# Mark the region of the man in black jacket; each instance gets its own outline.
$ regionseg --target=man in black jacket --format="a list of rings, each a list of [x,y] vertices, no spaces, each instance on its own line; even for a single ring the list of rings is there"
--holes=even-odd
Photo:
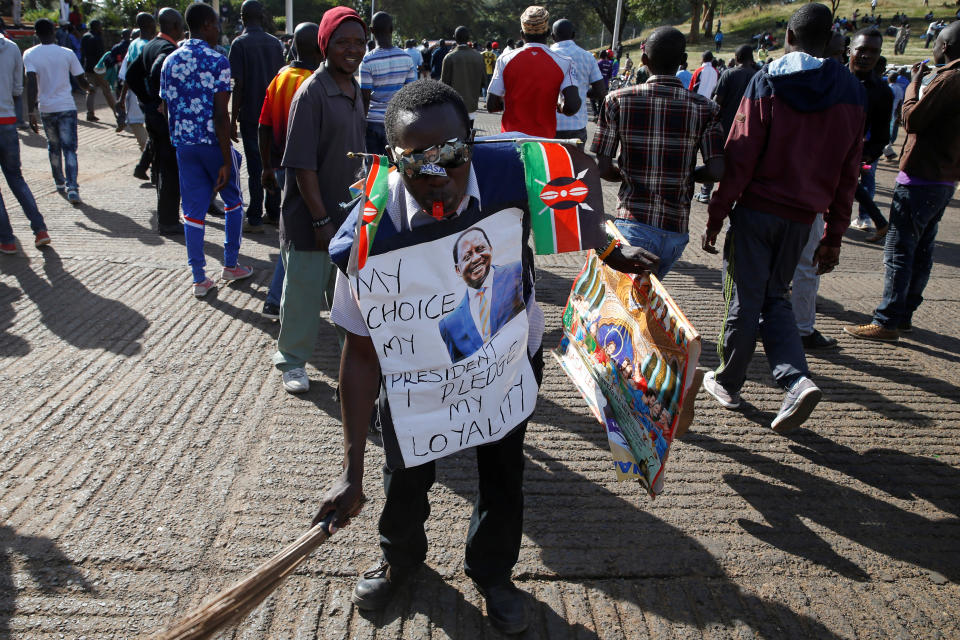
[[[262,165],[258,144],[259,118],[267,87],[284,64],[283,45],[278,39],[264,30],[264,8],[258,0],[245,0],[241,7],[241,18],[244,29],[242,34],[233,41],[229,54],[229,59],[234,85],[232,93],[231,138],[237,143],[242,136],[244,153],[247,163],[249,201],[247,205],[247,220],[243,231],[257,233],[263,233],[263,214],[266,207],[267,221],[271,224],[279,224],[280,210],[280,192],[276,191],[265,193],[261,183]]]
[[[893,95],[887,84],[877,75],[876,70],[881,53],[883,38],[879,30],[872,27],[857,32],[850,44],[850,53],[849,69],[860,81],[867,94],[867,117],[862,158],[863,169],[856,195],[860,207],[859,216],[850,226],[866,230],[872,220],[880,237],[886,232],[887,222],[874,203],[876,164],[890,138],[890,121],[892,113]]]
[[[723,71],[713,92],[712,98],[720,107],[720,121],[723,128],[723,135],[725,140],[729,133],[743,96],[750,81],[759,69],[754,63],[753,54],[753,48],[749,45],[742,45],[736,51],[735,55],[736,65]],[[713,183],[703,183],[700,192],[696,197],[699,202],[708,203],[713,189]]]
[[[160,34],[144,46],[141,53],[127,71],[126,80],[129,89],[135,93],[143,110],[145,123],[154,151],[153,167],[158,176],[157,187],[158,234],[183,234],[183,229],[179,221],[180,195],[178,168],[175,150],[171,142],[167,118],[161,109],[162,101],[159,95],[160,73],[165,57],[177,48],[177,42],[184,37],[184,24],[182,16],[177,10],[167,7],[159,12],[157,21],[160,28]]]
[[[86,119],[94,122],[100,120],[95,114],[95,104],[97,89],[101,90],[107,102],[116,116],[116,102],[109,84],[106,80],[105,75],[96,73],[95,68],[105,51],[102,36],[102,23],[97,19],[90,21],[90,31],[81,38],[81,59],[85,77],[94,90],[88,93],[86,99],[87,112]]]

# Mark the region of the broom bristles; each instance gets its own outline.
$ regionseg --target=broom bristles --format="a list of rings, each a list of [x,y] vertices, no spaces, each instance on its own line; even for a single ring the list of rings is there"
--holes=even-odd
[[[190,612],[159,634],[152,636],[153,640],[200,640],[210,638],[219,631],[237,623],[255,608],[269,595],[319,546],[330,537],[329,527],[333,517],[331,512],[326,518],[237,583],[222,591],[209,601]]]

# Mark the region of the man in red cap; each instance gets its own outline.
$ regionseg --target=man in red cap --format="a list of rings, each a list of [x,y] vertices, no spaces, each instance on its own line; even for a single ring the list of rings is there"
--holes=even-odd
[[[310,386],[304,366],[312,353],[320,326],[320,311],[328,307],[334,292],[334,269],[327,251],[329,242],[346,217],[339,203],[350,201],[349,188],[359,168],[359,161],[346,156],[347,151],[363,151],[365,143],[365,111],[360,89],[354,77],[366,50],[366,25],[355,11],[347,7],[336,7],[324,13],[318,32],[318,44],[325,61],[313,75],[303,81],[290,106],[286,144],[281,164],[286,173],[281,208],[280,235],[281,255],[286,271],[280,307],[281,326],[273,361],[282,374],[284,389],[291,393],[304,393]]]

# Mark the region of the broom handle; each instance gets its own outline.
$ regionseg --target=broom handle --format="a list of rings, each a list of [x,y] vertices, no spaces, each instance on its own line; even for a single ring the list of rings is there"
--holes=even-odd
[[[210,601],[195,609],[159,635],[154,636],[155,640],[199,640],[211,637],[223,627],[238,621],[261,602],[298,566],[319,546],[330,537],[329,528],[334,515],[332,511],[323,520],[239,582],[218,594]]]

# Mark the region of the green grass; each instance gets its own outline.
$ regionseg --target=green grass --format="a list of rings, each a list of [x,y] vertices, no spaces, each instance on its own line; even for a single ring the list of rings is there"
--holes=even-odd
[[[930,57],[932,49],[924,49],[924,41],[919,37],[925,33],[928,23],[923,17],[928,11],[932,11],[936,19],[953,20],[958,7],[952,3],[930,1],[930,7],[923,7],[921,0],[878,0],[877,12],[883,17],[882,30],[890,24],[890,18],[896,13],[907,13],[911,26],[911,37],[904,55],[893,55],[894,37],[884,37],[883,54],[891,65],[910,65]],[[734,50],[742,44],[750,44],[751,35],[769,30],[777,40],[779,48],[771,52],[772,57],[781,56],[785,29],[774,27],[778,20],[787,20],[800,4],[799,0],[791,5],[776,4],[762,5],[722,16],[722,24],[724,35],[722,54],[726,57],[732,57]],[[850,17],[858,7],[861,14],[870,14],[870,1],[865,1],[842,0],[836,15]],[[713,49],[713,40],[705,38],[701,33],[700,43],[687,43],[690,54],[690,69],[694,69],[699,63],[697,52]],[[625,49],[635,61],[639,61],[641,41],[653,30],[648,28],[640,37],[623,42]],[[690,30],[690,22],[674,25],[687,35]]]

